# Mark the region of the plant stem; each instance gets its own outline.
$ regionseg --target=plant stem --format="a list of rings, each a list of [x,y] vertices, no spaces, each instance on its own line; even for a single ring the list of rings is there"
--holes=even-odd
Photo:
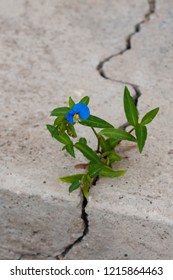
[[[100,148],[99,137],[96,131],[92,126],[91,128],[95,135],[98,141],[97,149],[96,152],[99,153],[100,153]]]
[[[95,135],[98,140],[98,135],[96,131],[92,126],[91,128]]]

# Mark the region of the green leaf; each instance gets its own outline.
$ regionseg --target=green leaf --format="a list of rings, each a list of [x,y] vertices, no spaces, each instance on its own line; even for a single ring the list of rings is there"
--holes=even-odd
[[[134,103],[134,101],[127,87],[125,87],[124,92],[124,112],[125,110],[126,117],[130,125],[135,126],[138,122],[138,111]]]
[[[91,179],[89,175],[90,174],[85,174],[82,179],[82,186],[81,184],[83,194],[88,201],[89,195],[89,189],[91,185]]]
[[[142,119],[141,124],[144,125],[148,124],[149,123],[154,119],[157,114],[159,110],[159,107],[156,108],[148,112]]]
[[[68,135],[74,138],[78,137],[77,136],[76,131],[74,127],[75,126],[69,123],[67,123],[66,127]]]
[[[79,141],[80,143],[87,144],[87,142],[86,138],[82,137],[79,139]]]
[[[88,200],[89,196],[89,186],[87,185],[85,185],[82,189],[83,194],[86,199]]]
[[[66,107],[58,107],[60,108],[56,108],[51,112],[51,116],[63,116],[67,115],[67,114],[70,110],[70,108]]]
[[[69,97],[69,103],[68,101],[70,109],[75,105],[75,103],[71,97]]]
[[[72,142],[68,135],[64,132],[62,135],[55,134],[52,136],[60,142],[66,145],[71,145],[72,143]]]
[[[54,122],[54,126],[58,127],[57,128],[58,133],[59,135],[64,133],[67,127],[67,123],[68,125],[67,121],[64,116],[60,116],[56,118]]]
[[[62,149],[66,149],[66,150],[71,156],[75,158],[75,155],[74,148],[73,144],[67,144],[69,145],[64,145],[66,146]]]
[[[51,125],[50,126],[48,123],[47,128],[51,134],[52,136],[53,137],[58,141],[66,145],[70,145],[68,144],[72,145],[73,144],[71,140],[68,135],[64,132],[64,133],[60,135],[59,136],[57,127],[55,127]]]
[[[50,133],[53,138],[53,134],[56,129],[57,131],[57,128],[52,125],[47,124],[46,126]]]
[[[103,152],[110,151],[111,149],[110,145],[109,144],[104,137],[100,135],[99,138],[99,142]]]
[[[109,159],[111,164],[112,163],[116,161],[120,161],[122,158],[114,151],[108,151],[102,154],[103,157],[107,156]]]
[[[111,168],[107,166],[106,166],[101,170],[100,174],[101,176],[106,177],[112,178],[121,176],[125,174],[126,172],[126,170],[116,170],[116,171]]]
[[[70,184],[69,191],[70,193],[79,188],[81,183],[80,184],[79,180],[74,181],[71,185]]]
[[[63,135],[67,128],[67,121],[66,120],[64,121],[58,126],[57,127],[57,131],[58,135]]]
[[[88,96],[86,96],[82,98],[79,103],[85,103],[83,104],[88,105],[89,101],[90,100]]]
[[[116,161],[121,161],[122,158],[116,153],[115,153],[113,150],[109,156],[108,156],[111,164],[115,162]]]
[[[100,172],[104,167],[106,165],[102,164],[93,164],[89,166],[89,174],[91,178],[93,178],[99,175]]]
[[[109,138],[106,140],[112,150],[113,149],[120,143],[120,140],[115,138]]]
[[[82,179],[80,178],[84,177],[82,176],[86,174],[75,174],[73,175],[66,176],[64,177],[60,177],[59,179],[64,182],[69,183],[73,183],[73,182],[78,180],[78,181]]]
[[[65,116],[60,116],[56,118],[54,122],[54,126],[58,126],[62,124],[63,123],[67,123],[67,120],[63,117]]]
[[[138,148],[140,153],[142,153],[143,147],[144,147],[147,136],[147,130],[146,126],[144,126],[141,124],[137,124],[135,128],[135,131],[137,139]]]
[[[116,128],[108,128],[101,130],[98,134],[98,135],[102,135],[102,134],[110,138],[115,138],[117,141],[117,139],[122,140],[126,140],[136,142],[136,140],[134,136],[127,132],[123,130]]]
[[[100,163],[101,161],[100,159],[94,151],[87,145],[83,143],[79,142],[78,142],[74,145],[86,158],[95,163]]]
[[[113,128],[113,125],[112,125],[104,120],[95,116],[91,115],[90,115],[88,119],[84,121],[79,122],[83,125],[92,127],[103,128]]]

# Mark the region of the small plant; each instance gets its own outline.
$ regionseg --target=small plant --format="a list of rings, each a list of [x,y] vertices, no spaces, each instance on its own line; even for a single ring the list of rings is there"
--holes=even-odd
[[[54,109],[50,115],[56,117],[53,125],[47,125],[47,128],[53,137],[58,141],[63,144],[63,150],[65,150],[73,157],[75,157],[75,149],[81,152],[87,160],[89,162],[85,165],[85,173],[75,174],[59,178],[62,182],[70,183],[69,190],[70,193],[79,188],[82,190],[84,197],[88,200],[90,187],[92,186],[99,176],[112,178],[124,175],[127,170],[114,170],[113,165],[116,161],[120,161],[122,158],[115,151],[115,147],[123,140],[131,141],[138,144],[139,153],[142,153],[147,137],[147,125],[152,121],[159,111],[159,108],[155,108],[149,112],[139,122],[139,114],[132,97],[127,87],[124,88],[124,110],[128,122],[132,127],[131,131],[127,132],[119,128],[115,128],[112,124],[100,118],[90,114],[90,110],[88,106],[90,97],[86,96],[83,98],[76,104],[71,97],[69,98],[68,107],[62,107]],[[75,127],[76,124],[91,127],[92,130],[96,138],[97,144],[97,152],[87,144],[87,139],[83,137],[79,138],[76,132]],[[131,134],[134,130],[135,136]],[[76,142],[73,140],[78,139]],[[98,129],[102,129],[99,132]]]

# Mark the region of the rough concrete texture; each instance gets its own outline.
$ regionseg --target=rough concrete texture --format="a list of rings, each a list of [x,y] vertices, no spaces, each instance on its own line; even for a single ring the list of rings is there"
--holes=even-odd
[[[0,259],[54,259],[56,255],[61,254],[66,246],[75,241],[83,233],[83,222],[80,217],[81,209],[79,192],[68,194],[68,186],[56,180],[58,177],[76,172],[73,166],[76,162],[64,153],[58,143],[52,139],[45,128],[45,124],[53,122],[48,113],[55,107],[65,105],[70,94],[77,102],[81,96],[87,95],[91,96],[91,112],[108,120],[119,126],[125,121],[122,102],[123,85],[131,83],[130,89],[135,94],[133,84],[137,84],[142,95],[139,100],[139,108],[142,116],[147,110],[160,106],[160,113],[149,127],[148,142],[141,156],[136,149],[120,150],[129,157],[117,165],[117,169],[127,168],[127,175],[117,179],[102,179],[90,190],[90,199],[86,209],[89,221],[89,233],[65,255],[64,259],[173,259],[173,185],[171,164],[173,159],[172,138],[172,84],[173,62],[172,48],[173,36],[173,0],[157,0],[155,12],[151,11],[152,1],[148,4],[147,0],[96,1],[58,0],[46,1],[2,0],[0,4],[0,93],[1,102],[0,161],[1,165],[0,214],[1,219],[0,230]],[[130,34],[131,48],[119,54],[126,46],[126,40]],[[94,139],[88,128],[84,133],[90,136],[90,145],[94,146]],[[82,156],[78,154],[79,162],[83,161]],[[95,68],[100,64],[100,73]],[[134,32],[136,25],[140,28]]]

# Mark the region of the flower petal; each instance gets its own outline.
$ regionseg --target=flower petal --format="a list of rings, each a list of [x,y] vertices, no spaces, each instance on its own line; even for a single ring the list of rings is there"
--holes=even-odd
[[[90,115],[90,111],[88,107],[88,106],[83,103],[77,103],[79,104],[75,104],[72,108],[72,110],[73,110],[75,114],[79,114],[79,116],[82,120],[86,120],[89,116]]]
[[[73,110],[70,110],[65,117],[67,121],[71,124],[75,123],[74,122],[73,118],[75,113]]]

